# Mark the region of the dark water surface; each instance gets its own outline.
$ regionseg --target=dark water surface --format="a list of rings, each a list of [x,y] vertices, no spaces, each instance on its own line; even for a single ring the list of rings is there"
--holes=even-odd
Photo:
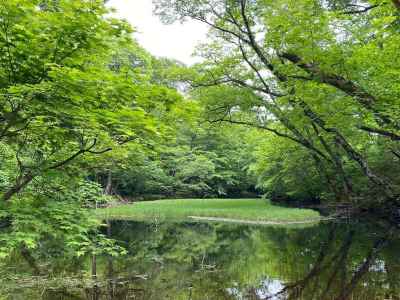
[[[372,222],[332,222],[306,227],[275,227],[208,223],[152,224],[121,221],[111,223],[111,235],[129,250],[129,255],[117,258],[101,257],[70,260],[50,254],[47,262],[50,275],[45,278],[29,276],[29,267],[21,260],[10,261],[1,271],[3,277],[0,288],[0,299],[44,299],[59,300],[90,299],[94,300],[115,299],[241,299],[400,299],[400,232],[387,224]],[[91,272],[97,272],[96,281],[91,280]]]

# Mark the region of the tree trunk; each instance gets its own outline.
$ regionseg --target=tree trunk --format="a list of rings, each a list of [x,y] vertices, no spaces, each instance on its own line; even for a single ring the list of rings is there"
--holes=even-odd
[[[392,0],[393,3],[398,10],[400,10],[400,0]]]
[[[342,182],[343,190],[343,195],[346,201],[349,200],[352,192],[352,184],[350,179],[345,172],[342,161],[340,156],[336,151],[331,148],[320,133],[317,126],[316,125],[312,119],[312,125],[317,136],[323,146],[332,159],[334,163],[336,171],[338,172]]]
[[[385,245],[387,241],[387,238],[383,238],[376,241],[373,247],[364,261],[356,270],[357,270],[353,275],[352,279],[348,284],[343,287],[340,294],[335,300],[344,300],[348,299],[351,294],[356,287],[361,278],[368,272],[369,268],[373,263],[376,259],[377,255]]]
[[[358,163],[365,176],[367,176],[369,180],[377,186],[381,187],[382,189],[389,198],[393,198],[393,193],[391,185],[381,178],[373,173],[368,164],[361,154],[356,151],[348,142],[338,129],[331,127],[327,127],[325,121],[320,118],[316,113],[312,111],[308,104],[301,100],[299,100],[298,103],[303,109],[305,115],[307,116],[321,128],[325,131],[334,135],[336,143],[342,147],[342,148],[346,153],[348,157]]]
[[[97,259],[95,254],[92,255],[92,260],[91,267],[92,277],[95,278],[97,277]]]
[[[321,178],[325,178],[327,184],[330,191],[335,195],[335,199],[338,200],[339,194],[340,194],[336,184],[332,179],[329,173],[326,169],[323,163],[319,157],[314,153],[311,152],[311,154],[315,162],[316,167],[317,171],[321,177]]]
[[[3,202],[4,201],[7,201],[11,199],[14,195],[18,193],[27,185],[33,180],[35,176],[33,174],[29,173],[28,174],[22,175],[19,176],[15,185],[8,190],[2,197]]]
[[[92,254],[92,263],[91,268],[92,274],[92,278],[94,281],[94,283],[92,289],[92,295],[91,300],[98,300],[99,298],[99,289],[97,281],[97,259],[96,254]]]
[[[34,275],[36,275],[36,276],[41,274],[41,271],[37,264],[35,259],[32,255],[28,248],[23,244],[21,247],[21,254],[31,268],[32,268]]]
[[[107,179],[105,188],[104,193],[107,195],[111,195],[112,193],[112,174],[111,170],[108,170]]]

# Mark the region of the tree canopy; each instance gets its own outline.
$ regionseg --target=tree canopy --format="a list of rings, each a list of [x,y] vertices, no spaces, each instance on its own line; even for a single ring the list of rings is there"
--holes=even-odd
[[[206,24],[210,27],[210,40],[197,49],[198,54],[204,58],[204,62],[193,67],[197,74],[188,78],[195,88],[194,93],[201,103],[205,103],[208,119],[212,122],[223,122],[254,127],[279,137],[280,149],[272,160],[256,162],[255,170],[265,174],[266,170],[272,171],[263,186],[278,177],[286,183],[282,193],[298,195],[306,189],[319,198],[324,194],[330,193],[336,201],[359,202],[366,206],[379,206],[384,202],[398,203],[399,183],[398,171],[399,153],[399,70],[398,66],[399,38],[399,6],[397,1],[318,1],[314,0],[286,1],[215,0],[207,1],[157,0],[155,12],[167,23],[190,18]],[[276,151],[276,138],[266,134],[265,148],[260,148],[259,153]],[[304,179],[305,173],[315,180],[291,190],[289,181]]]

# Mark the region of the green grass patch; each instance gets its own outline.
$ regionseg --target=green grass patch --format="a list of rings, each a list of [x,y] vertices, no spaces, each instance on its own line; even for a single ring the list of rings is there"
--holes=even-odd
[[[162,200],[141,202],[96,210],[98,218],[119,220],[156,221],[179,221],[190,220],[189,216],[220,218],[226,218],[247,221],[278,222],[305,222],[313,220],[317,221],[321,218],[318,212],[308,209],[289,208],[272,205],[269,201],[262,199],[178,199],[174,200]]]

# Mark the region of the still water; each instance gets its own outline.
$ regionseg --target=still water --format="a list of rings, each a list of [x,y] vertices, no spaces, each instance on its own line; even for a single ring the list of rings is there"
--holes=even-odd
[[[122,221],[111,222],[108,233],[130,252],[125,256],[116,258],[104,257],[92,257],[70,260],[49,254],[48,263],[49,274],[46,278],[29,276],[29,268],[20,260],[9,262],[1,271],[0,299],[64,300],[85,299],[97,300],[120,299],[138,299],[142,300],[181,299],[328,299],[400,299],[400,231],[386,224],[374,222],[331,222],[305,227],[275,227],[209,223],[178,223],[150,224]],[[91,280],[93,271],[97,277]]]

